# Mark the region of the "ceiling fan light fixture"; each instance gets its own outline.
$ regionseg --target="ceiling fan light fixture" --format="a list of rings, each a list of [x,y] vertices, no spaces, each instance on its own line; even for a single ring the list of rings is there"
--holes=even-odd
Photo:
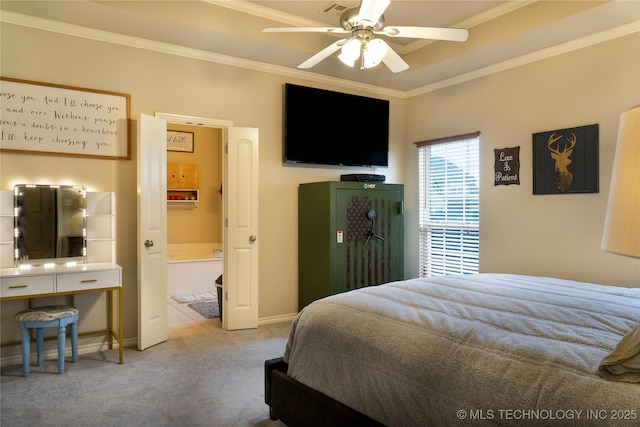
[[[376,67],[380,62],[384,62],[391,72],[398,73],[407,70],[409,66],[400,55],[383,40],[374,38],[376,36],[455,41],[462,42],[467,40],[468,30],[459,28],[449,28],[402,26],[385,27],[384,13],[392,0],[361,0],[360,7],[348,9],[341,7],[344,11],[340,18],[341,28],[335,27],[299,27],[267,28],[262,31],[269,32],[310,32],[336,34],[351,34],[351,38],[338,40],[320,51],[299,65],[298,68],[305,69],[312,67],[340,50],[339,58],[346,66],[353,67],[357,61],[361,69]]]
[[[351,59],[342,53],[338,55],[338,59],[344,64],[349,67],[354,67],[355,63],[355,59]]]
[[[350,40],[344,44],[338,57],[345,65],[352,67],[354,66],[355,62],[361,55],[362,44],[359,39],[354,38]]]
[[[371,68],[377,66],[383,59],[387,53],[388,49],[388,45],[384,41],[380,39],[372,39],[364,46],[363,53],[363,64],[364,68]]]

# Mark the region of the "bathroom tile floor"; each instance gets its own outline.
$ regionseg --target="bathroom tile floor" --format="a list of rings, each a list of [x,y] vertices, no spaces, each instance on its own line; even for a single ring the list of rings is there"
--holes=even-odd
[[[168,339],[172,339],[212,332],[218,332],[222,330],[220,318],[207,319],[188,307],[188,304],[181,304],[177,302],[170,297],[167,297],[167,307]]]

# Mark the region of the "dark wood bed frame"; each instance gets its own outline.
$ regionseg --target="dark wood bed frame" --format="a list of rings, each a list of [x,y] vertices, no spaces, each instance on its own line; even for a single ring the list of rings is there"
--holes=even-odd
[[[343,404],[291,378],[287,374],[288,365],[280,358],[265,361],[265,402],[269,407],[269,413],[272,420],[279,419],[289,427],[358,426],[373,426],[380,427],[382,424]]]

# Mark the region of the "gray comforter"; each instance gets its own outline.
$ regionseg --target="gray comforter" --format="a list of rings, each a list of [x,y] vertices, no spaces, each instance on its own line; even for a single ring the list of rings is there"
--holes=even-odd
[[[640,384],[605,379],[599,372],[600,364],[640,322],[640,290],[596,285],[556,279],[513,275],[481,274],[404,281],[360,289],[318,300],[301,311],[294,321],[284,356],[291,377],[389,426],[502,425],[558,425],[567,426],[640,425]]]

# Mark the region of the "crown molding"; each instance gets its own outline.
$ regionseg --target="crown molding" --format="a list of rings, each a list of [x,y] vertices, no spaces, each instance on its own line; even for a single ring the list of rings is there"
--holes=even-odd
[[[405,98],[410,98],[444,88],[487,76],[566,53],[610,40],[635,33],[640,32],[640,20],[577,39],[545,49],[495,64],[431,84],[405,92]]]
[[[450,26],[452,28],[460,28],[469,29],[494,19],[512,12],[516,10],[529,5],[538,1],[539,0],[510,0],[493,8],[456,23]],[[397,46],[396,51],[401,54],[406,54],[431,44],[438,42],[438,40],[418,39],[405,45]]]
[[[640,32],[640,20],[555,46],[505,61],[451,78],[406,91],[390,89],[374,85],[355,82],[322,75],[307,71],[298,70],[201,50],[93,29],[86,27],[49,20],[2,10],[0,14],[0,22],[87,39],[205,61],[289,77],[309,80],[357,90],[362,90],[381,95],[404,99],[413,97],[531,63],[537,61],[634,33]]]
[[[374,93],[393,97],[404,98],[404,91],[390,89],[374,85],[355,82],[322,75],[311,72],[225,55],[136,37],[118,34],[76,25],[59,22],[16,13],[8,11],[3,11],[0,15],[0,22],[10,24],[82,38],[167,54],[221,64],[257,71],[325,83],[347,88],[366,91]]]
[[[233,10],[252,15],[295,26],[307,27],[310,26],[316,26],[325,27],[327,24],[316,21],[273,9],[254,3],[241,0],[201,0],[201,1]]]

